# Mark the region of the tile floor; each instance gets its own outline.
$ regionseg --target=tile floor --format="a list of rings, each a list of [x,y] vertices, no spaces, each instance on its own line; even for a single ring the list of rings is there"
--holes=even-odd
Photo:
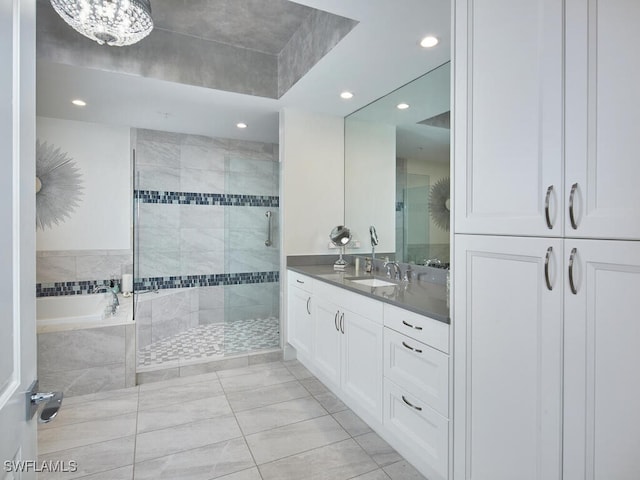
[[[138,367],[146,367],[159,365],[180,360],[186,360],[216,358],[267,349],[278,348],[280,342],[279,319],[275,317],[267,317],[234,321],[221,324],[200,325],[192,328],[168,338],[160,340],[143,348],[138,351]]]
[[[309,479],[336,480],[411,480],[424,478],[298,362],[292,361],[270,363],[141,385],[134,388],[67,398],[57,419],[39,428],[39,461],[76,461],[79,469],[74,473],[42,473],[38,479],[130,480],[159,479],[182,480],[305,480]]]

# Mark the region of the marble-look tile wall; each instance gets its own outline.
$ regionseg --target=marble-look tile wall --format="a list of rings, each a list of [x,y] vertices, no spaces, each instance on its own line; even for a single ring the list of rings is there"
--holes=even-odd
[[[136,363],[135,344],[135,324],[129,324],[37,334],[38,348],[38,375],[41,391],[62,390],[66,396],[81,395],[100,391],[126,388],[135,385],[135,367]]]
[[[75,290],[75,293],[86,293],[78,282],[100,282],[107,281],[114,277],[120,280],[122,273],[132,273],[133,256],[131,250],[62,250],[58,251],[36,251],[36,282],[40,287],[38,291],[50,289],[57,283],[68,283],[72,285],[64,294]]]
[[[141,296],[136,316],[138,324],[138,349],[194,326],[252,318],[262,318],[279,315],[279,295],[278,278],[279,262],[278,187],[279,179],[278,146],[274,144],[197,136],[147,130],[135,130],[133,135],[136,152],[136,195],[139,211],[136,228],[136,283],[161,288],[159,296],[152,293]],[[272,247],[266,247],[268,218],[266,211],[272,211]],[[198,288],[168,288],[187,283]],[[193,279],[200,275],[199,283]]]

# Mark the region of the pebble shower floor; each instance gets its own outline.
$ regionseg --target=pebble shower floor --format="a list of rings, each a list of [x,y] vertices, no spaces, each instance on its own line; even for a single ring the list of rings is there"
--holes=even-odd
[[[279,326],[279,319],[275,317],[261,318],[242,320],[220,324],[201,325],[189,329],[174,336],[160,340],[138,351],[138,367],[146,367],[158,365],[179,360],[193,360],[215,358],[260,350],[278,348],[280,343]]]

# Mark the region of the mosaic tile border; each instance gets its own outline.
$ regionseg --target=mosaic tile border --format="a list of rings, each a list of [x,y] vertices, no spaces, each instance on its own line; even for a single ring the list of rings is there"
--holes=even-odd
[[[183,288],[195,287],[222,286],[245,284],[272,283],[279,281],[279,271],[272,271],[268,272],[258,272],[230,273],[203,275],[190,275],[162,277],[143,278],[134,283],[134,289],[139,290],[147,290]]]
[[[208,193],[186,192],[156,191],[154,190],[134,190],[134,199],[139,200],[143,203],[193,205],[246,206],[269,207],[279,208],[279,196],[273,196],[246,195],[238,194],[226,194]]]
[[[402,201],[398,202],[396,202],[395,206],[395,210],[396,212],[400,212],[404,210],[404,202]]]
[[[274,283],[279,281],[279,272],[275,271],[264,272],[226,273],[220,274],[198,275],[190,275],[163,277],[142,278],[134,284],[134,290],[153,290],[213,286],[221,286],[264,283]],[[103,280],[75,281],[36,284],[36,297],[45,297],[90,294],[97,285],[109,284],[110,279]]]

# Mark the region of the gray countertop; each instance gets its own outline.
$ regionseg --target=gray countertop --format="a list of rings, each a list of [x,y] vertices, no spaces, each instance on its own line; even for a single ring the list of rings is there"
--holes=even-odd
[[[370,287],[351,282],[347,278],[356,276],[360,277],[367,276],[362,270],[357,274],[352,266],[348,266],[344,272],[335,271],[332,265],[288,265],[288,269],[321,281],[397,306],[448,324],[450,323],[449,309],[447,305],[447,298],[446,285],[414,280],[410,282],[399,282],[395,287]],[[380,278],[390,280],[376,274],[376,278]]]

